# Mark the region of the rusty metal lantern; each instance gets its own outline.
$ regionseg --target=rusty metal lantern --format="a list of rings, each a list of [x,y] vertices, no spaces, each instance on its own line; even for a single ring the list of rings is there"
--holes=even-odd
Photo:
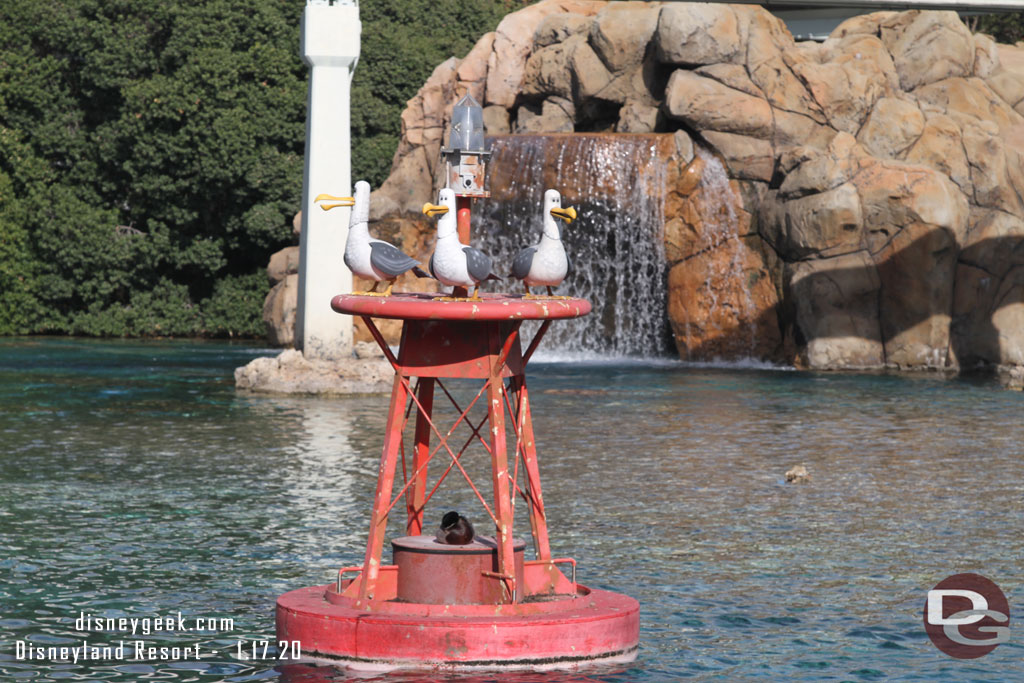
[[[485,188],[486,164],[490,157],[490,153],[486,148],[482,108],[472,95],[468,93],[453,107],[452,119],[449,129],[449,146],[440,150],[446,164],[446,178],[447,186],[454,191],[457,197],[490,197]]]

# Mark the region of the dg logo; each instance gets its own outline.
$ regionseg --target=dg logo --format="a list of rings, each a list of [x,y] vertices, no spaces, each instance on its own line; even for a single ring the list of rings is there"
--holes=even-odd
[[[1007,599],[999,587],[989,579],[975,573],[961,573],[944,579],[928,592],[924,612],[924,627],[930,638],[937,648],[949,656],[962,659],[978,658],[991,652],[1000,644],[1008,641],[1010,632],[1009,625],[1010,611]]]

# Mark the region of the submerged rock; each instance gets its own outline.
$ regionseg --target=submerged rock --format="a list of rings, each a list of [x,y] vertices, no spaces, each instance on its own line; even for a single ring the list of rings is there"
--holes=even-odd
[[[308,360],[297,350],[289,349],[274,357],[266,357],[255,359],[245,366],[236,369],[234,374],[236,389],[262,393],[287,394],[310,394],[325,395],[390,392],[393,384],[394,370],[382,356],[345,359],[341,361]]]

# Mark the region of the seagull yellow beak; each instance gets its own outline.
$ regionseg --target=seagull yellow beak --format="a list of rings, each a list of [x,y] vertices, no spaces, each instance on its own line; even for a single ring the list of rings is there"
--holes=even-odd
[[[550,210],[550,214],[555,217],[562,219],[568,224],[576,219],[577,215],[575,208],[571,207],[563,208],[559,207],[555,207]]]
[[[432,217],[436,215],[441,215],[446,214],[449,210],[447,206],[431,204],[429,202],[424,204],[422,211],[425,214]]]
[[[330,204],[321,204],[320,208],[325,211],[328,211],[334,208],[341,207],[349,207],[354,206],[356,200],[352,197],[340,197],[327,194],[320,194],[315,198],[314,202],[327,201],[334,201],[338,203]]]

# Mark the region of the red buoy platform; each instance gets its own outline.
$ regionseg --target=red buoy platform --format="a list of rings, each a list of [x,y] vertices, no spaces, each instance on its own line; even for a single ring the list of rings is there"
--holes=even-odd
[[[418,292],[385,296],[339,295],[330,302],[335,312],[360,316],[395,370],[394,380],[364,561],[360,566],[340,568],[336,583],[298,589],[282,595],[277,602],[277,639],[299,642],[303,655],[363,669],[533,668],[537,669],[575,667],[588,662],[625,662],[637,656],[640,605],[633,598],[576,583],[576,561],[551,554],[525,368],[552,321],[587,315],[592,307],[585,299],[484,294],[479,301]],[[464,546],[437,541],[431,529],[424,530],[424,509],[448,475],[463,477],[481,505],[476,525],[481,534]],[[490,496],[485,495],[462,466],[471,446],[491,460]],[[404,504],[406,536],[391,539],[393,563],[383,564],[383,546],[389,512]],[[526,559],[526,542],[512,536],[517,498],[525,503],[532,539],[533,559]],[[398,354],[392,353],[372,318],[404,320]],[[445,384],[454,380],[484,380],[474,398],[461,405]],[[459,416],[450,427],[434,422],[434,400],[449,399]],[[544,321],[527,345],[519,336],[523,320]],[[472,408],[487,415],[474,421]],[[405,434],[411,422],[411,439],[407,448]],[[427,474],[441,470],[432,485]],[[454,437],[458,427],[470,435]]]

